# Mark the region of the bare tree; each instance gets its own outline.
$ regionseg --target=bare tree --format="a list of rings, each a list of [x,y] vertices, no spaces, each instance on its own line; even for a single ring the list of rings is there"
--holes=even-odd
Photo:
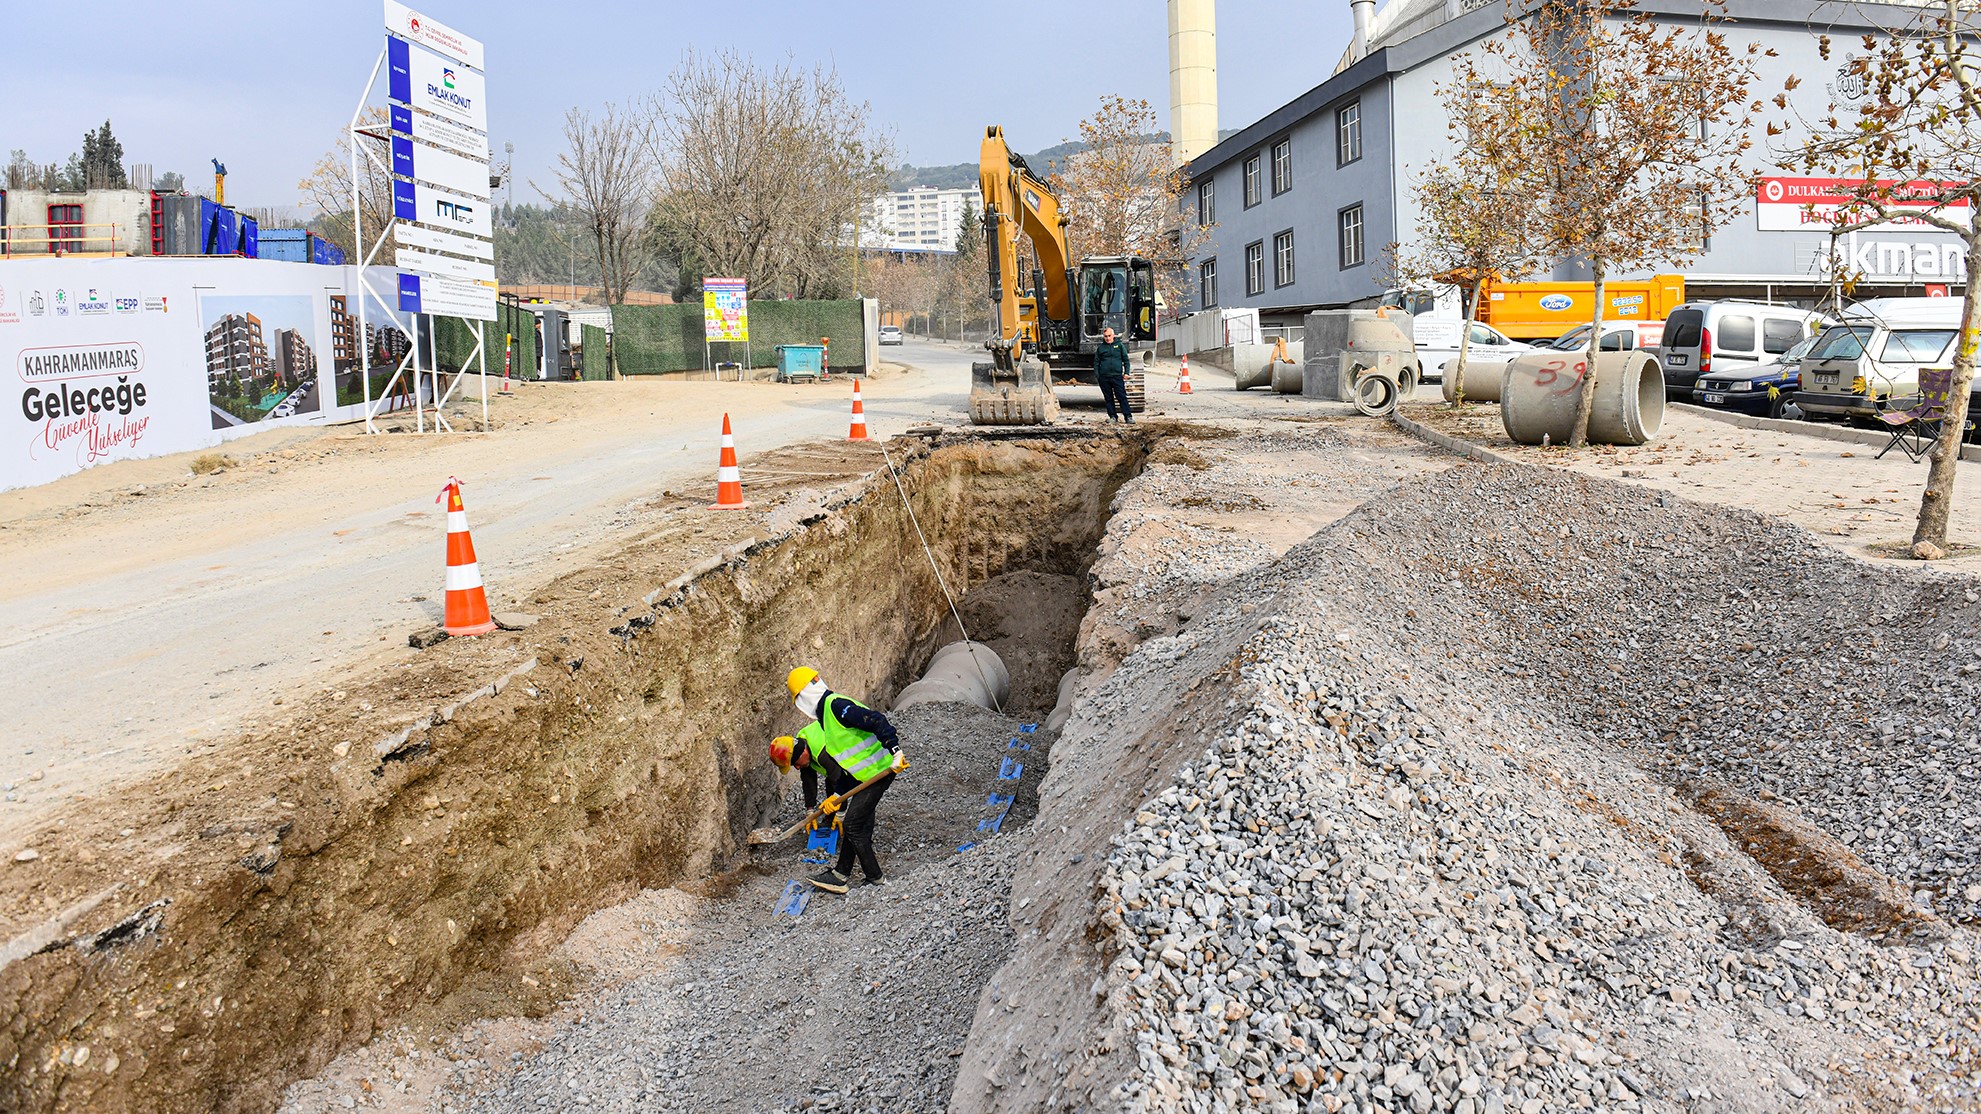
[[[1507,121],[1499,115],[1472,116],[1468,111],[1473,90],[1463,85],[1440,86],[1457,154],[1431,162],[1411,188],[1419,210],[1414,242],[1395,253],[1393,267],[1400,279],[1457,286],[1465,305],[1457,356],[1450,371],[1455,405],[1462,405],[1472,323],[1477,320],[1482,292],[1489,283],[1522,277],[1540,265],[1529,223],[1533,201],[1512,158],[1518,146],[1490,133],[1490,129]]]
[[[343,132],[334,147],[298,185],[305,205],[313,208],[323,218],[320,235],[341,247],[350,262],[392,265],[396,252],[396,238],[390,238],[371,261],[362,259],[355,239],[352,215],[351,139]],[[361,151],[357,160],[360,186],[359,201],[363,225],[368,241],[387,228],[394,214],[388,123],[385,109],[371,109],[361,120],[360,141],[370,152]]]
[[[1160,137],[1153,108],[1147,102],[1111,94],[1102,97],[1100,109],[1079,124],[1083,147],[1049,177],[1069,220],[1068,230],[1072,257],[1139,255],[1155,264],[1157,284],[1166,307],[1175,312],[1188,302],[1192,276],[1189,263],[1210,234],[1210,227],[1185,219],[1183,199],[1190,185],[1181,170],[1174,167],[1169,143]]]
[[[555,174],[564,197],[558,198],[535,186],[548,201],[567,203],[591,234],[605,303],[609,306],[622,304],[627,290],[654,256],[647,230],[656,169],[642,120],[607,103],[599,118],[575,106],[567,112],[563,131],[567,149],[560,154]],[[621,377],[615,352],[612,358],[612,375],[615,380]]]
[[[848,252],[861,209],[883,190],[891,141],[871,126],[869,105],[850,100],[835,71],[824,67],[803,71],[788,63],[765,68],[732,51],[705,57],[690,51],[652,103],[647,138],[658,170],[653,223],[666,242],[682,257],[684,270],[746,278],[754,290],[808,298],[835,290],[847,277]]]
[[[1636,0],[1525,0],[1508,11],[1509,34],[1485,43],[1480,58],[1460,57],[1453,78],[1475,93],[1468,111],[1500,143],[1508,144],[1531,194],[1537,245],[1550,256],[1586,260],[1594,285],[1593,327],[1583,365],[1571,445],[1585,445],[1606,299],[1605,280],[1612,271],[1689,261],[1703,251],[1706,234],[1742,213],[1753,179],[1744,162],[1761,104],[1749,100],[1760,59],[1773,53],[1754,43],[1735,47],[1725,34],[1724,0],[1702,0],[1698,19],[1664,24],[1635,8]]]
[[[1863,175],[1854,185],[1844,184],[1833,198],[1839,205],[1831,223],[1842,233],[1903,217],[1960,236],[1967,252],[1960,333],[1954,347],[1953,376],[1944,422],[1934,448],[1913,538],[1913,554],[1925,560],[1945,555],[1958,461],[1981,342],[1981,63],[1975,59],[1981,34],[1981,1],[1938,0],[1911,24],[1882,39],[1864,36],[1864,54],[1850,62],[1850,74],[1866,91],[1854,114],[1843,112],[1832,102],[1822,120],[1804,121],[1810,134],[1786,164],[1813,171],[1848,165]],[[1822,57],[1829,59],[1832,45],[1827,36],[1821,42]]]

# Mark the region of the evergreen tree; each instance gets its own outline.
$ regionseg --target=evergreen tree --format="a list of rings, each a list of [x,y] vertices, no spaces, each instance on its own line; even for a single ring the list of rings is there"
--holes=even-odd
[[[84,188],[103,189],[128,189],[128,178],[123,165],[124,148],[121,142],[113,135],[110,121],[106,120],[100,128],[84,134],[81,160]]]

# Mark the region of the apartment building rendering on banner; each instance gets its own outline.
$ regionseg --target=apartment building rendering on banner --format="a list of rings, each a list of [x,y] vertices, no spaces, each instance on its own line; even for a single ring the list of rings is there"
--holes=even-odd
[[[1196,288],[1192,308],[1255,307],[1268,323],[1294,322],[1309,309],[1368,303],[1388,284],[1382,262],[1388,244],[1411,241],[1418,218],[1410,187],[1430,161],[1453,152],[1455,141],[1436,89],[1452,80],[1454,58],[1505,32],[1505,5],[1471,0],[1391,0],[1367,24],[1336,72],[1289,102],[1239,130],[1189,162],[1186,213],[1210,227],[1192,261]],[[1768,139],[1758,121],[1750,165],[1760,179],[1748,209],[1731,223],[1705,234],[1701,254],[1682,267],[1660,266],[1622,279],[1675,270],[1685,273],[1688,298],[1746,297],[1812,305],[1831,291],[1834,267],[1861,277],[1856,296],[1940,293],[1962,286],[1966,256],[1958,237],[1921,226],[1892,225],[1836,237],[1805,219],[1805,206],[1848,171],[1826,179],[1787,172],[1773,165],[1786,138]],[[1846,70],[1864,35],[1911,23],[1919,14],[1917,6],[1869,3],[1841,5],[1812,0],[1734,1],[1727,30],[1737,46],[1754,40],[1774,53],[1761,59],[1756,90],[1780,90],[1792,74],[1801,81],[1790,97],[1790,112],[1818,119],[1834,99],[1845,112],[1864,91]],[[1700,6],[1680,0],[1642,0],[1636,10],[1662,21],[1697,23]],[[1566,260],[1535,279],[1587,280],[1586,265]],[[1829,59],[1821,57],[1818,37],[1828,34],[1836,44]]]

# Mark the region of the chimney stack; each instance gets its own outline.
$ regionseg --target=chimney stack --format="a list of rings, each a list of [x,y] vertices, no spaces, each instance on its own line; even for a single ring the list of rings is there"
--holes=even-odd
[[[1353,20],[1353,38],[1350,53],[1351,62],[1359,60],[1367,55],[1369,48],[1369,35],[1376,8],[1375,0],[1351,0],[1351,5]]]
[[[1171,111],[1169,120],[1174,164],[1180,167],[1215,145],[1218,139],[1214,0],[1168,0]]]

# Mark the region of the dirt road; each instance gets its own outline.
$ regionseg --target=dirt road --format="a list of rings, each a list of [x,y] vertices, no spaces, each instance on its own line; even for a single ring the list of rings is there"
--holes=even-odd
[[[194,477],[191,454],[115,464],[0,498],[0,563],[17,572],[0,585],[0,780],[9,796],[0,806],[0,837],[37,822],[72,795],[95,792],[206,746],[267,712],[404,652],[405,636],[440,619],[444,521],[433,497],[450,475],[463,479],[469,516],[493,607],[525,610],[532,591],[593,553],[649,526],[639,508],[665,491],[712,493],[721,415],[733,414],[747,493],[758,476],[747,467],[754,453],[845,434],[851,386],[630,382],[530,385],[494,405],[492,433],[367,436],[352,427],[275,431],[230,443],[223,471]],[[887,355],[914,368],[866,383],[865,407],[872,435],[883,438],[930,418],[959,418],[967,391],[967,351],[912,342]]]

